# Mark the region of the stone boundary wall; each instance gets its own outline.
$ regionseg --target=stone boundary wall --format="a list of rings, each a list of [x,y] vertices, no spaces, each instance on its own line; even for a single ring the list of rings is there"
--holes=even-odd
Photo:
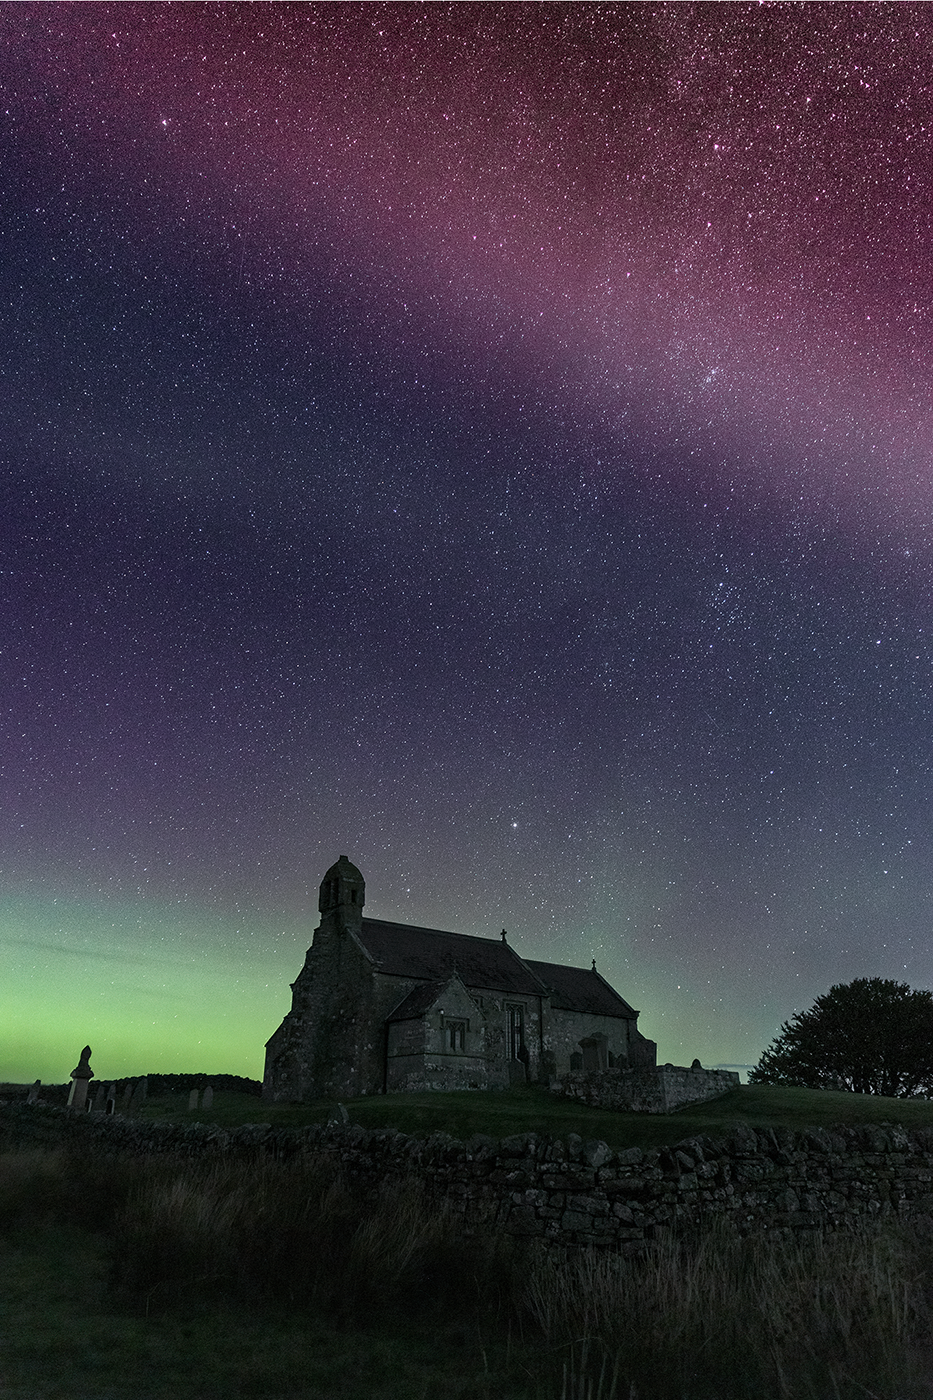
[[[698,1065],[690,1068],[668,1064],[658,1067],[618,1068],[574,1072],[562,1077],[553,1091],[560,1096],[572,1098],[592,1106],[620,1111],[665,1114],[687,1105],[717,1098],[740,1086],[740,1076],[736,1071],[704,1069]]]
[[[661,1150],[613,1150],[601,1141],[522,1134],[499,1141],[478,1136],[464,1143],[440,1133],[420,1140],[398,1132],[332,1124],[290,1130],[259,1123],[229,1130],[200,1124],[168,1124],[7,1104],[0,1107],[0,1140],[9,1145],[86,1145],[102,1151],[201,1155],[267,1152],[283,1158],[305,1152],[333,1158],[350,1181],[368,1188],[390,1177],[419,1176],[438,1197],[448,1201],[470,1229],[493,1224],[497,1230],[567,1246],[600,1245],[635,1253],[660,1230],[724,1218],[746,1231],[850,1226],[881,1217],[901,1218],[933,1213],[933,1128],[909,1131],[893,1125],[802,1131],[740,1127],[721,1141],[699,1136]]]

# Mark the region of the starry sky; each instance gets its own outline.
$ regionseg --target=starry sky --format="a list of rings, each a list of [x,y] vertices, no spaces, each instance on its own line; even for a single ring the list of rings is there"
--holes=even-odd
[[[511,940],[528,957],[597,966],[635,1007],[663,1062],[752,1065],[785,1019],[837,982],[875,975],[933,988],[933,536],[933,160],[933,7],[921,4],[24,4],[0,6],[0,950],[0,1079],[64,1081],[88,1041],[98,1076],[198,1070],[261,1076],[264,1042],[281,1020],[314,925],[320,876],[341,852],[363,869],[370,915]]]

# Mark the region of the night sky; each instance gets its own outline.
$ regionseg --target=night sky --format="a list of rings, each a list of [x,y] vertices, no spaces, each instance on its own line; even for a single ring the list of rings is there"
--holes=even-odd
[[[321,874],[343,852],[364,871],[369,915],[509,939],[528,957],[596,966],[636,1008],[663,1061],[752,1064],[784,1020],[836,982],[877,975],[933,988],[933,334],[933,7],[928,5],[126,4],[0,6],[0,824],[1,1078],[65,1081],[87,1041],[97,1076],[200,1070],[261,1076],[264,1043],[283,1016],[314,925]]]

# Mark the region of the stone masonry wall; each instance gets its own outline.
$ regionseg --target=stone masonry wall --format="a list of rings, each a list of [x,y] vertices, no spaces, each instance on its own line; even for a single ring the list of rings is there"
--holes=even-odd
[[[450,1202],[469,1228],[493,1224],[500,1231],[539,1238],[559,1246],[600,1245],[634,1253],[660,1230],[724,1217],[745,1231],[849,1226],[877,1218],[933,1214],[933,1130],[869,1125],[832,1131],[738,1128],[722,1141],[697,1136],[666,1149],[615,1151],[600,1141],[524,1134],[499,1141],[480,1136],[461,1143],[441,1133],[419,1140],[394,1131],[330,1125],[284,1130],[257,1123],[228,1131],[200,1124],[152,1124],[136,1119],[9,1104],[0,1106],[0,1140],[12,1145],[76,1143],[107,1151],[193,1155],[267,1152],[283,1158],[302,1151],[332,1157],[349,1179],[365,1188],[392,1176],[417,1175],[440,1197]]]
[[[690,1068],[668,1064],[658,1067],[616,1068],[599,1071],[572,1072],[562,1077],[555,1093],[581,1101],[591,1106],[620,1111],[651,1113],[669,1113],[682,1106],[720,1097],[739,1086],[740,1078],[738,1072],[725,1070],[705,1070],[699,1066]]]

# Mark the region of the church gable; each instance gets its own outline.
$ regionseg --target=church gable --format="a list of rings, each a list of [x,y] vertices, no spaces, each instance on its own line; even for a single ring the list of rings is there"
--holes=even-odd
[[[493,1074],[494,1083],[490,1083],[489,1062],[487,1054],[486,1017],[478,1002],[472,998],[456,972],[444,983],[428,983],[409,992],[390,1015],[387,1022],[387,1091],[499,1087],[502,1076]]]

